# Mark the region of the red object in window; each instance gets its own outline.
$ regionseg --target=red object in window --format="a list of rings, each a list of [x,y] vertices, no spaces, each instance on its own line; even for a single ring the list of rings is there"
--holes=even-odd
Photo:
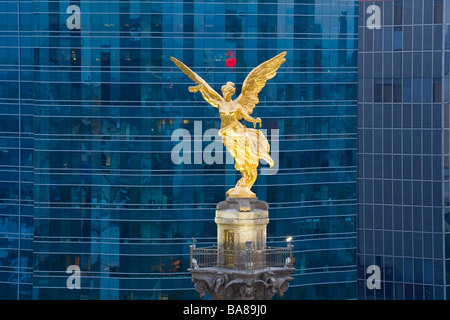
[[[231,57],[231,58],[226,59],[225,67],[226,65],[226,67],[235,68],[236,64],[236,59],[235,57]]]
[[[236,53],[234,51],[228,50],[228,52],[224,55],[228,56],[228,57],[225,62],[225,67],[234,68],[236,67],[236,62],[237,64],[236,57]]]

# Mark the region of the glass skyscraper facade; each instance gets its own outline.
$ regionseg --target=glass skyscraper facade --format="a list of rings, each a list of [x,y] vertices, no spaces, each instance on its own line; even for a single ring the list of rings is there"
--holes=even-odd
[[[33,118],[34,109],[33,96],[33,63],[32,58],[33,50],[31,46],[32,38],[32,18],[30,1],[21,1],[21,7],[23,11],[19,13],[18,1],[1,1],[0,6],[0,36],[2,40],[0,46],[1,65],[0,70],[0,133],[0,299],[30,299],[32,289],[33,259],[33,202],[34,198],[33,179],[34,168],[33,161],[34,131]],[[28,34],[27,38],[22,38],[20,34]]]
[[[360,8],[359,37],[358,170],[358,299],[448,299],[450,246],[448,233],[449,211],[449,95],[450,1],[436,0],[419,1],[415,0],[373,1],[361,2]],[[373,290],[366,288],[367,269],[372,264],[381,268],[381,288]],[[379,6],[380,20],[379,28],[369,28],[373,21],[372,14],[376,14],[371,5]]]
[[[278,150],[276,174],[260,174],[253,190],[259,198],[269,203],[268,247],[284,245],[285,236],[293,236],[295,271],[285,299],[356,299],[356,221],[357,39],[358,1],[341,0],[223,1],[107,1],[16,1],[0,1],[1,62],[0,75],[0,181],[0,299],[199,299],[187,271],[189,264],[189,247],[194,237],[199,245],[211,245],[216,242],[215,205],[225,199],[225,193],[241,176],[226,159],[223,144],[215,155],[224,160],[211,164],[202,161],[212,141],[204,141],[208,130],[220,127],[219,112],[187,89],[193,83],[169,61],[174,56],[189,66],[217,90],[228,81],[236,83],[238,93],[246,76],[254,67],[285,50],[287,60],[258,96],[260,101],[252,116],[260,117],[274,153]],[[187,142],[192,152],[183,154],[184,163],[175,163],[173,155],[180,142],[174,131],[189,134]],[[81,269],[81,289],[68,290],[66,283],[69,275],[66,271],[73,264]]]

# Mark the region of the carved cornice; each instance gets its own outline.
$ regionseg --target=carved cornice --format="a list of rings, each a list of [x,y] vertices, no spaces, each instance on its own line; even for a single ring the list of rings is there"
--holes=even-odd
[[[252,273],[237,272],[224,270],[220,270],[215,268],[209,268],[205,269],[190,269],[195,289],[200,295],[202,299],[208,294],[215,300],[271,300],[276,293],[281,299],[289,287],[289,283],[293,278],[289,275],[295,270],[292,268],[274,268]]]

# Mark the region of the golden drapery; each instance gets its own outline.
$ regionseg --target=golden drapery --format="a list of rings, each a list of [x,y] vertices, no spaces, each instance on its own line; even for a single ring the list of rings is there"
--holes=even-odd
[[[240,171],[248,167],[255,169],[258,167],[259,161],[261,159],[265,160],[271,166],[273,165],[273,161],[270,155],[270,146],[268,141],[264,135],[260,130],[247,128],[240,123],[236,122],[229,126],[219,130],[219,135],[222,136],[222,141],[227,149],[235,160],[235,168]]]

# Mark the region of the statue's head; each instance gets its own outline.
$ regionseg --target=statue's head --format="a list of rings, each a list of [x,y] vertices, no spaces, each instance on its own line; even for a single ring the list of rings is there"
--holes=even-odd
[[[233,82],[227,82],[221,89],[223,96],[224,97],[226,101],[231,101],[231,97],[235,94],[235,87]]]

